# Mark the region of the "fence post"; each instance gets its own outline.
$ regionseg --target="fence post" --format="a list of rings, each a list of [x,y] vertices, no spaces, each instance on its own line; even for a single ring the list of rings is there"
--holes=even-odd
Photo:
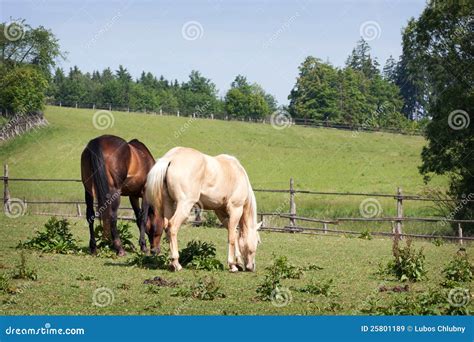
[[[77,215],[78,217],[82,217],[81,206],[80,208],[80,203],[76,203]]]
[[[296,217],[296,208],[294,187],[294,179],[292,178],[290,178],[290,216],[291,216],[289,224],[291,225],[289,226],[296,226],[296,221],[294,217],[295,215]]]
[[[403,217],[403,205],[402,190],[399,186],[397,189],[397,197],[396,195],[397,201],[397,218],[402,219]],[[398,235],[401,235],[402,233],[402,229],[403,225],[402,220],[397,220],[396,223],[396,232],[394,232]]]
[[[75,104],[75,107],[77,110],[78,106],[77,101]]]
[[[4,164],[4,182],[3,180],[4,186],[3,198],[4,210],[5,212],[9,212],[9,206],[10,196],[8,184],[8,178],[9,174],[8,169],[8,164]]]
[[[109,111],[111,111],[111,104],[109,104]]]
[[[463,244],[463,232],[462,227],[460,222],[458,222],[458,240],[461,245]]]
[[[323,223],[323,230],[324,234],[327,234],[327,227],[328,229],[327,223]]]
[[[160,108],[159,114],[162,115],[163,115],[162,109]]]
[[[179,109],[177,112],[177,117],[181,116],[180,115]]]

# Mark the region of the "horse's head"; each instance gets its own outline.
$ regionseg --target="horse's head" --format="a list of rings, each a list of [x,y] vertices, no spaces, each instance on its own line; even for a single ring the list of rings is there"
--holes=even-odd
[[[150,248],[152,254],[160,254],[161,250],[160,246],[161,242],[161,239],[163,231],[163,223],[161,217],[154,212],[152,208],[150,208],[149,214],[146,219],[146,230],[145,230],[149,240]]]
[[[259,243],[261,242],[258,230],[261,226],[263,222],[259,222],[255,227],[253,227],[246,229],[246,233],[242,234],[242,229],[239,238],[239,248],[244,264],[246,270],[252,272],[256,270],[256,262],[255,264],[256,251]]]

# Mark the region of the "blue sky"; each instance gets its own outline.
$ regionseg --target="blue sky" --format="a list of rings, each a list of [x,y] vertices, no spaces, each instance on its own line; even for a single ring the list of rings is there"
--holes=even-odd
[[[417,17],[426,5],[424,0],[369,0],[267,1],[227,1],[221,0],[191,1],[146,1],[142,0],[102,1],[92,1],[0,0],[0,20],[8,21],[12,18],[23,18],[33,26],[42,25],[52,30],[59,38],[62,49],[68,52],[66,61],[60,63],[66,69],[76,64],[84,71],[100,70],[108,66],[115,70],[122,63],[136,78],[143,70],[172,79],[185,80],[192,69],[197,69],[215,82],[222,97],[237,74],[246,75],[249,81],[258,83],[275,96],[281,104],[286,104],[288,95],[295,82],[299,65],[307,55],[313,55],[341,67],[362,33],[368,37],[374,55],[383,64],[389,55],[398,56],[401,52],[401,30],[411,16]]]

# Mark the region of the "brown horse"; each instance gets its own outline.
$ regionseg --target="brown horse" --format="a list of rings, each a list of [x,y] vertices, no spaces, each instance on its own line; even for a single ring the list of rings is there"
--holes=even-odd
[[[139,244],[142,251],[146,252],[145,232],[147,232],[151,246],[154,234],[161,225],[157,225],[159,218],[144,198],[144,189],[148,173],[155,163],[153,156],[145,145],[138,140],[134,139],[127,143],[124,139],[111,135],[104,135],[89,141],[81,156],[81,176],[85,191],[85,199],[87,207],[86,214],[90,232],[90,252],[95,255],[97,249],[94,234],[94,220],[96,216],[100,218],[103,224],[103,234],[106,239],[112,239],[113,246],[118,255],[125,255],[117,230],[117,212],[120,202],[120,196],[128,196],[134,211],[140,233]],[[94,211],[94,197],[97,201],[98,205],[97,215]],[[143,197],[141,210],[139,203],[139,197]],[[159,247],[154,248],[159,251]]]

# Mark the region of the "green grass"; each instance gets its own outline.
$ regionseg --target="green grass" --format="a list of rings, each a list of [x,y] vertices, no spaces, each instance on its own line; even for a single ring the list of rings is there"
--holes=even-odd
[[[38,277],[37,281],[11,280],[12,286],[20,290],[15,294],[0,293],[0,313],[9,315],[26,314],[84,314],[88,315],[105,314],[181,315],[196,314],[214,315],[229,314],[268,314],[275,315],[298,314],[355,314],[363,307],[370,296],[391,299],[404,295],[399,293],[377,292],[380,285],[393,286],[401,283],[375,275],[379,263],[386,263],[391,257],[391,241],[387,239],[366,240],[339,236],[315,236],[261,232],[262,241],[257,254],[257,272],[232,274],[226,271],[215,272],[184,270],[178,273],[161,270],[142,269],[125,265],[127,259],[100,258],[87,255],[68,255],[48,254],[32,251],[27,252],[27,266],[36,270]],[[324,269],[307,271],[301,279],[286,279],[282,281],[284,286],[302,288],[308,284],[325,283],[333,278],[333,285],[329,296],[315,295],[292,290],[292,300],[288,306],[276,307],[270,302],[256,300],[256,288],[263,280],[265,272],[264,268],[272,264],[272,254],[287,256],[291,263],[300,266],[315,264]],[[12,272],[20,259],[20,250],[15,248],[19,241],[31,237],[35,230],[41,229],[48,218],[28,215],[15,219],[0,215],[0,273]],[[415,248],[423,247],[426,255],[427,280],[409,285],[412,292],[421,292],[437,286],[441,282],[443,266],[453,257],[460,246],[448,243],[438,246],[428,242],[414,241]],[[227,235],[225,229],[183,227],[179,234],[179,245],[181,249],[192,239],[214,242],[217,248],[217,258],[225,263],[227,246],[226,241]],[[225,297],[209,301],[173,296],[175,292],[196,283],[196,279],[213,274]],[[92,297],[95,290],[105,286],[113,291],[114,302],[105,308],[92,305]],[[88,230],[83,220],[74,220],[72,231],[82,248],[88,246]],[[177,288],[162,287],[155,290],[149,290],[150,285],[143,284],[144,280],[158,276],[179,282]],[[466,245],[467,252],[471,259],[474,252],[471,245]],[[137,240],[137,233],[134,228],[134,244]],[[339,307],[332,311],[335,302]]]
[[[425,141],[423,137],[381,133],[365,133],[323,128],[291,127],[277,131],[270,125],[202,119],[195,120],[185,117],[171,117],[119,112],[113,112],[115,121],[113,127],[103,130],[95,129],[92,120],[94,110],[48,107],[44,113],[51,126],[6,142],[1,146],[0,161],[9,164],[11,177],[80,178],[80,154],[89,140],[104,133],[116,134],[126,139],[138,138],[148,146],[156,158],[175,146],[190,146],[211,155],[226,153],[236,156],[247,170],[254,188],[288,189],[290,176],[295,179],[296,188],[324,191],[340,191],[394,193],[399,185],[406,193],[417,194],[426,188],[417,169],[421,162],[420,153]],[[359,205],[364,197],[320,196],[298,195],[297,200],[298,214],[318,217],[359,216]],[[11,183],[11,197],[33,199],[70,199],[75,200],[83,198],[82,185],[78,183]],[[288,196],[284,194],[257,193],[259,211],[288,211]],[[436,214],[430,203],[405,202],[405,212],[407,216],[426,216]],[[386,215],[395,215],[395,200],[381,198],[380,203]],[[434,179],[430,186],[444,189],[447,183],[444,178],[439,177]]]

